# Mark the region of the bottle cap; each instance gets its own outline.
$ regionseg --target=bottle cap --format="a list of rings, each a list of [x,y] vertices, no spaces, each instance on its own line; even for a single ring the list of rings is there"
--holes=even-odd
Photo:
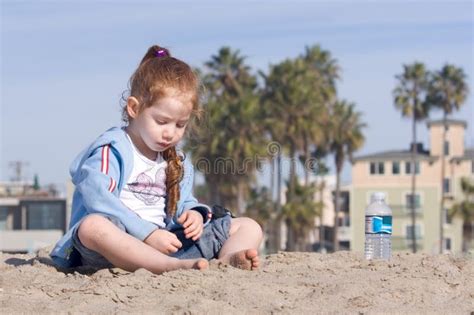
[[[371,202],[380,201],[385,201],[386,197],[386,194],[383,192],[375,192],[371,194]]]

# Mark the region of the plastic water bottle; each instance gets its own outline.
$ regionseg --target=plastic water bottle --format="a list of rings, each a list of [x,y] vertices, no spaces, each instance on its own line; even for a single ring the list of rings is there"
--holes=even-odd
[[[391,256],[391,245],[392,223],[392,211],[385,201],[386,197],[385,193],[381,192],[376,192],[371,195],[371,200],[365,212],[365,259],[384,259],[389,260]]]

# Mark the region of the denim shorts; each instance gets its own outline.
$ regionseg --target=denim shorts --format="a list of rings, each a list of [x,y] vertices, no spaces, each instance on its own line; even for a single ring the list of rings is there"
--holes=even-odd
[[[170,231],[178,237],[183,246],[176,252],[169,256],[181,259],[190,259],[203,258],[210,260],[218,257],[218,254],[227,238],[228,240],[231,222],[231,216],[227,215],[220,218],[211,220],[209,224],[205,226],[204,230],[199,240],[195,241],[185,238],[183,229]],[[113,268],[114,266],[104,257],[100,254],[94,251],[89,249],[82,244],[78,236],[78,230],[77,228],[72,237],[73,247],[79,252],[81,259],[81,264],[85,266],[89,266],[100,269],[105,268]],[[121,230],[126,232],[125,226],[118,220],[112,217],[106,217]]]

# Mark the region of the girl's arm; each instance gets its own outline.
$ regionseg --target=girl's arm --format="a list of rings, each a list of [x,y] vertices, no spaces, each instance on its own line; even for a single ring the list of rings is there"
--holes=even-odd
[[[74,183],[83,200],[84,206],[90,214],[95,213],[117,218],[126,227],[126,232],[142,241],[148,237],[158,227],[154,224],[141,218],[134,212],[125,206],[119,199],[119,190],[117,186],[119,182],[121,170],[117,152],[109,145],[97,148],[80,167],[73,178]]]

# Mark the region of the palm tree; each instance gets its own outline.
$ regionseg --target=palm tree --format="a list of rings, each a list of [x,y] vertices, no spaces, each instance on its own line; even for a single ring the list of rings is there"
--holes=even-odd
[[[321,48],[319,45],[305,47],[305,53],[301,56],[307,65],[309,70],[314,72],[318,78],[318,84],[314,87],[319,89],[324,99],[329,100],[333,99],[336,94],[336,82],[340,77],[340,68],[337,62],[337,60],[332,57],[330,52]]]
[[[316,78],[314,73],[307,70],[307,66],[301,58],[289,59],[271,67],[268,75],[261,74],[266,82],[262,94],[262,102],[265,113],[265,125],[272,140],[280,144],[281,152],[288,155],[290,159],[290,173],[288,184],[287,202],[291,201],[295,193],[297,179],[296,168],[298,162],[299,152],[308,152],[308,148],[317,141],[321,126],[317,122],[323,115],[322,102],[318,101],[314,84]],[[279,196],[281,189],[281,175],[279,171],[277,180],[278,186],[277,206],[280,207]],[[281,170],[281,153],[277,158],[277,170]]]
[[[265,86],[262,92],[262,100],[265,110],[265,119],[268,132],[272,140],[278,142],[281,146],[281,151],[289,156],[291,162],[288,186],[287,201],[291,202],[294,195],[297,183],[296,167],[298,162],[305,163],[311,156],[311,152],[320,146],[324,146],[324,126],[328,125],[329,118],[328,111],[328,104],[334,99],[336,90],[335,82],[339,77],[339,68],[329,52],[318,46],[306,47],[304,53],[294,59],[287,59],[278,64],[270,66],[269,75],[261,74],[265,82]],[[279,199],[281,180],[281,174],[278,174],[277,184],[278,188],[277,206],[281,205]],[[305,185],[309,185],[309,174],[311,170],[305,169]],[[281,154],[276,159],[277,170],[281,170]]]
[[[468,88],[466,80],[466,76],[462,68],[455,67],[454,65],[446,64],[440,71],[436,71],[430,83],[429,94],[429,100],[434,106],[440,108],[443,112],[443,123],[444,127],[443,136],[443,146],[446,141],[447,135],[447,117],[462,106],[465,102],[468,94]],[[443,231],[444,206],[445,196],[444,186],[445,170],[445,153],[443,148],[441,155],[441,181],[442,193],[440,203],[440,253],[442,253],[444,240]]]
[[[274,151],[272,156],[271,162],[277,165],[271,167],[276,170],[276,214],[273,215],[275,236],[274,241],[275,250],[280,250],[281,238],[280,230],[282,215],[282,203],[281,199],[282,183],[282,156],[288,154],[288,136],[287,127],[289,115],[286,115],[285,108],[291,106],[292,93],[291,89],[295,89],[295,87],[290,85],[292,81],[293,61],[288,59],[278,64],[270,66],[268,75],[262,72],[260,74],[264,81],[264,86],[261,92],[262,115],[262,124],[266,132],[269,141],[273,142],[269,151]]]
[[[426,99],[429,79],[428,74],[423,63],[415,62],[410,65],[403,65],[404,70],[402,74],[396,76],[397,84],[393,92],[395,107],[401,111],[403,117],[411,117],[412,121],[412,136],[411,159],[411,170],[412,176],[410,205],[413,231],[412,236],[413,237],[412,248],[413,254],[417,251],[415,230],[416,216],[415,210],[416,204],[415,200],[416,186],[417,143],[416,123],[428,117],[430,107]]]
[[[318,112],[314,114],[316,121],[308,121],[307,134],[303,135],[303,153],[301,157],[303,161],[307,161],[309,157],[316,155],[319,162],[327,153],[328,140],[324,131],[330,120],[329,113],[329,108],[334,101],[336,96],[336,82],[340,77],[340,68],[336,61],[328,50],[324,50],[318,45],[305,47],[305,53],[299,57],[303,60],[303,64],[307,71],[311,74],[308,79],[315,92],[312,95],[311,101]],[[310,169],[305,171],[305,185],[308,185],[308,177]]]
[[[250,73],[250,67],[245,64],[245,57],[240,55],[239,49],[234,51],[228,47],[222,47],[216,55],[211,56],[211,60],[205,63],[206,69],[203,79],[206,88],[205,103],[210,130],[207,130],[206,141],[188,146],[191,150],[195,161],[204,158],[210,162],[211,170],[204,174],[206,181],[210,186],[211,196],[214,202],[221,203],[226,199],[226,206],[237,208],[238,213],[242,214],[245,209],[244,201],[249,189],[248,183],[252,182],[257,161],[250,160],[254,157],[263,155],[264,147],[261,127],[258,120],[260,108],[256,77]]]
[[[245,88],[255,89],[257,85],[256,78],[250,73],[251,67],[245,64],[246,57],[241,55],[239,50],[234,51],[229,47],[222,47],[217,54],[212,56],[210,61],[205,62],[205,66],[210,70],[205,78],[206,87],[212,90],[214,95],[219,95],[238,96],[242,94]]]
[[[296,180],[296,164],[298,160],[297,152],[304,152],[305,157],[309,157],[309,147],[319,143],[322,138],[321,120],[327,120],[326,107],[327,99],[325,95],[329,94],[327,86],[320,84],[321,74],[310,68],[308,60],[300,57],[295,59],[288,59],[276,65],[271,66],[268,75],[263,75],[265,82],[262,99],[266,109],[267,123],[270,127],[273,140],[281,144],[291,159],[291,165],[289,185],[290,197],[293,193]]]
[[[449,214],[451,217],[456,216],[460,216],[463,220],[463,250],[466,251],[471,247],[473,237],[472,233],[472,229],[474,222],[474,183],[470,182],[467,178],[461,178],[461,188],[464,195],[464,200],[458,203],[454,204],[450,210]]]
[[[331,122],[328,130],[330,134],[330,147],[329,145],[330,152],[334,154],[335,167],[336,172],[335,212],[333,242],[334,242],[334,251],[339,250],[338,237],[338,216],[340,208],[340,188],[341,180],[340,178],[344,162],[348,157],[351,161],[354,152],[361,148],[365,140],[362,130],[367,125],[361,121],[361,113],[354,110],[355,105],[344,101],[337,101],[332,108]]]
[[[293,136],[296,132],[302,130],[301,125],[297,126],[296,121],[301,122],[302,117],[296,109],[301,107],[296,97],[299,92],[297,83],[298,75],[296,69],[294,60],[288,59],[278,64],[270,66],[269,75],[261,74],[266,82],[262,94],[262,102],[265,114],[265,125],[272,140],[276,142],[280,147],[280,153],[289,154],[290,158],[294,156],[297,146],[300,141]],[[293,176],[293,167],[292,169],[290,176]],[[293,184],[293,179],[289,181]]]

